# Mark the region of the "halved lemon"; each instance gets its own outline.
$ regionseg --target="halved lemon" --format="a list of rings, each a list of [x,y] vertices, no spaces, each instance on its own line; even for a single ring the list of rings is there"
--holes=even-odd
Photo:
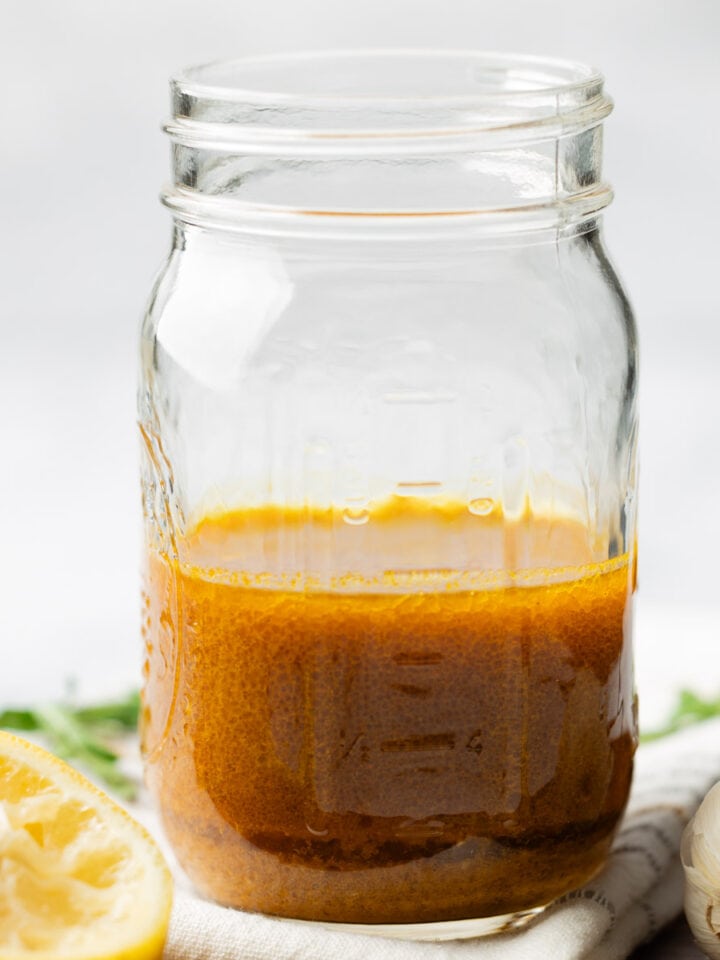
[[[172,898],[172,879],[162,856],[150,835],[121,808],[74,769],[32,743],[0,731],[0,960],[152,960],[161,956],[167,932]]]

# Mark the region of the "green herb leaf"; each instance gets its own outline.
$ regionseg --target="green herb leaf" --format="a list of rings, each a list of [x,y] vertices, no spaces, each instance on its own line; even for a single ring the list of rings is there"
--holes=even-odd
[[[140,708],[140,697],[136,691],[123,700],[87,707],[77,708],[62,704],[47,704],[31,709],[10,709],[0,712],[0,728],[27,731],[38,731],[47,742],[51,750],[63,759],[77,763],[125,799],[134,799],[137,793],[136,784],[117,767],[119,756],[111,741],[136,730]]]
[[[29,731],[38,730],[38,725],[37,718],[32,710],[21,710],[9,709],[4,711],[0,711],[0,728],[11,730]]]
[[[657,729],[641,735],[641,742],[649,742],[679,731],[691,725],[720,716],[720,698],[710,699],[704,699],[692,691],[684,689],[679,693],[677,702],[665,725]]]
[[[130,694],[124,700],[88,707],[80,708],[75,711],[76,718],[84,724],[93,725],[100,725],[111,724],[133,732],[137,727],[140,710],[140,693],[136,691]]]

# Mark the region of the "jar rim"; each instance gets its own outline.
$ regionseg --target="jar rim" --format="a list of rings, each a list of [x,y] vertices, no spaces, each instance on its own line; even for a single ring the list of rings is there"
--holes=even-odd
[[[444,140],[443,149],[467,149],[461,140],[491,138],[514,143],[553,137],[599,124],[612,109],[612,101],[603,91],[604,78],[598,70],[573,61],[531,55],[460,50],[397,49],[331,50],[223,60],[182,70],[171,81],[174,118],[164,127],[175,141],[187,143],[214,143],[219,147],[241,142],[252,150],[271,153],[287,144],[293,150],[356,152],[357,148],[380,152],[400,146],[404,153],[427,149],[427,141]]]
[[[173,75],[171,82],[189,93],[249,102],[318,103],[336,104],[340,98],[353,103],[378,104],[392,102],[444,101],[450,104],[537,94],[544,95],[578,91],[603,83],[603,76],[599,70],[581,62],[555,57],[456,48],[444,49],[418,48],[351,48],[270,54],[218,60],[185,68]],[[268,84],[285,76],[288,82],[292,81],[292,70],[296,70],[295,83],[304,76],[298,72],[309,66],[334,68],[332,80],[336,85],[344,81],[337,71],[360,65],[362,61],[371,61],[375,68],[395,65],[423,65],[430,87],[428,92],[394,92],[388,88],[366,93],[346,87],[351,76],[335,91],[292,90],[281,87],[271,88]],[[437,76],[428,77],[427,69],[464,66],[463,77],[446,77],[445,82],[454,80],[467,84],[468,90],[438,93]],[[390,82],[376,70],[371,80],[374,84]],[[489,86],[489,82],[502,77],[513,84]],[[252,73],[257,73],[257,82],[252,84]]]

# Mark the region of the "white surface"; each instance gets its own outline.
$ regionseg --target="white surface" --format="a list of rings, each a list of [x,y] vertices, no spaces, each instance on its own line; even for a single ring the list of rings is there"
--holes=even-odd
[[[5,189],[0,244],[2,349],[0,353],[0,519],[4,548],[0,556],[0,702],[59,694],[68,675],[78,676],[84,696],[101,696],[138,682],[137,586],[139,517],[134,416],[135,346],[140,315],[155,270],[169,244],[169,218],[155,198],[168,173],[169,149],[158,129],[167,112],[167,75],[181,66],[223,56],[328,46],[469,46],[561,55],[593,62],[603,70],[618,107],[606,124],[606,169],[618,195],[606,218],[608,241],[637,309],[642,349],[641,533],[638,668],[643,707],[651,716],[680,682],[720,690],[720,598],[715,570],[720,517],[716,488],[720,462],[717,367],[720,354],[718,295],[717,182],[720,6],[715,0],[607,0],[602,4],[508,0],[493,5],[470,0],[366,0],[361,4],[324,0],[268,0],[260,5],[227,0],[108,0],[39,1],[7,7],[0,36],[0,67],[6,75],[0,174]]]

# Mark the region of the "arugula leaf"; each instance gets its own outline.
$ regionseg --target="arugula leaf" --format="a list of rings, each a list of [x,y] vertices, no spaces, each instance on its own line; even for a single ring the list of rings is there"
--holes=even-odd
[[[140,692],[134,691],[123,700],[87,707],[76,709],[74,714],[82,723],[97,724],[106,724],[115,725],[121,729],[134,731],[137,727],[140,710]]]
[[[10,710],[0,711],[0,728],[15,730],[31,731],[39,729],[37,719],[33,711],[29,710],[8,709]]]
[[[120,756],[113,747],[112,740],[136,730],[140,708],[140,697],[136,691],[123,700],[79,708],[61,704],[49,704],[27,709],[8,709],[0,712],[0,728],[22,731],[37,731],[48,743],[49,748],[63,759],[78,763],[126,800],[134,799],[137,792],[137,785],[117,767]]]
[[[704,699],[692,691],[684,689],[679,693],[677,702],[665,725],[655,730],[642,734],[640,738],[641,742],[649,742],[674,733],[691,725],[720,716],[720,697],[713,699]]]

